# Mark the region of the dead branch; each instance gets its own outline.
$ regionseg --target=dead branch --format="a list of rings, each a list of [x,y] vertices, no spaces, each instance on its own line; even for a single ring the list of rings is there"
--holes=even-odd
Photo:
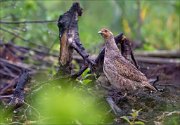
[[[180,111],[174,111],[170,112],[163,112],[163,114],[159,116],[158,115],[156,119],[158,120],[156,121],[154,121],[155,125],[159,125],[163,124],[164,121],[167,117],[171,117],[169,116],[175,115],[179,116],[180,115]]]
[[[54,23],[58,21],[56,20],[38,20],[34,21],[0,21],[0,24],[31,24],[44,23]]]
[[[10,34],[24,41],[28,42],[29,41],[25,39],[19,35],[15,33],[5,29],[1,27],[0,26],[0,30],[1,30]]]
[[[170,58],[180,58],[180,51],[171,51],[161,50],[159,51],[145,52],[144,51],[142,52],[139,51],[135,52],[136,57],[137,56],[146,57],[155,57]]]
[[[134,54],[132,48],[132,43],[129,39],[124,36],[123,37],[121,41],[121,50],[120,48],[121,52],[122,56],[123,56],[128,60],[133,63],[136,67],[136,68],[140,69],[139,68],[138,64],[134,56]]]
[[[0,26],[0,30],[1,30],[12,35],[16,38],[16,37],[24,41],[32,44],[42,48],[48,49],[48,48],[39,44],[33,42],[24,38],[16,33],[10,31],[1,27]],[[14,39],[14,38],[13,37],[13,39]]]
[[[140,62],[146,63],[157,64],[171,64],[180,65],[180,59],[166,58],[151,57],[141,57],[137,56],[136,59]]]
[[[71,73],[72,66],[71,62],[72,60],[72,56],[73,50],[76,50],[79,55],[83,58],[86,64],[91,65],[93,64],[93,61],[87,57],[89,57],[89,55],[85,50],[81,43],[79,38],[78,27],[78,17],[82,15],[82,9],[79,4],[80,3],[75,2],[69,10],[70,11],[68,11],[59,17],[58,24],[60,40],[60,50],[59,63],[60,65],[59,72],[61,72],[61,74],[70,75]]]
[[[11,94],[12,95],[8,95],[0,96],[0,99],[7,98],[12,98],[13,95]]]
[[[14,69],[19,69],[17,70],[22,69],[26,69],[30,71],[32,70],[29,65],[20,63],[16,63],[16,64],[10,61],[0,58],[0,62],[3,62],[3,64]]]
[[[9,105],[14,107],[17,108],[23,104],[24,102],[24,89],[25,85],[30,79],[30,78],[29,74],[27,70],[23,70],[22,74],[20,76],[16,85],[15,91],[14,91],[12,99],[10,103],[9,104]]]
[[[0,95],[4,95],[7,90],[12,87],[17,83],[18,79],[19,78],[15,77],[10,84],[9,82],[8,85],[4,87],[0,90]]]
[[[6,44],[10,44],[14,47],[19,51],[24,53],[25,52],[26,53],[30,51],[32,51],[39,55],[48,56],[58,57],[58,55],[56,54],[52,54],[45,52],[41,50],[41,51],[38,49],[34,48],[30,48],[21,46],[17,46],[13,44],[9,43]]]

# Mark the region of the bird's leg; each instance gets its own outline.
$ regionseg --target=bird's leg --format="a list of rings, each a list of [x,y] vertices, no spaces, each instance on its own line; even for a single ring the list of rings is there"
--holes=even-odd
[[[107,97],[106,96],[106,100],[110,106],[115,115],[119,115],[119,116],[123,115],[123,112],[121,108],[119,107],[118,107],[117,103],[118,103],[122,100],[124,100],[127,94],[126,92],[123,96],[120,96],[119,92],[115,89],[114,90],[112,86],[111,90],[108,86],[107,90],[108,88],[109,93]]]
[[[108,84],[108,86],[101,83],[100,82],[101,87],[103,87],[106,91],[107,89],[108,93],[106,97],[106,100],[109,105],[110,106],[112,110],[115,115],[119,115],[122,114],[122,110],[117,106],[117,103],[116,105],[117,100],[114,101],[114,97],[116,100],[117,96],[117,92],[116,94],[117,91],[114,89],[112,85],[109,86]],[[108,80],[105,80],[106,82],[104,83],[108,83],[109,82],[108,79],[107,78],[104,74],[104,76],[105,77],[99,76],[102,77],[103,81],[105,79],[107,79]]]
[[[107,98],[106,96],[106,100],[110,106],[116,116],[117,115],[122,114],[122,110],[117,106],[112,97],[108,96]]]
[[[114,99],[115,103],[119,103],[121,101],[125,100],[127,95],[127,94],[126,92],[123,96],[121,92],[120,92],[116,89],[112,89],[109,91],[109,95],[112,97],[114,97],[115,101]]]

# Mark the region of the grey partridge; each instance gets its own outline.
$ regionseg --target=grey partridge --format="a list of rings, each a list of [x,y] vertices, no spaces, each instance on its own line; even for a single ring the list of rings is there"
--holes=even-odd
[[[103,71],[109,81],[113,86],[121,91],[121,92],[126,93],[130,93],[135,90],[147,88],[148,90],[152,90],[156,91],[156,89],[152,86],[149,84],[148,80],[144,74],[140,71],[131,63],[122,56],[115,42],[112,32],[107,29],[104,28],[99,31],[99,32],[104,39],[105,41],[105,54],[104,58]]]

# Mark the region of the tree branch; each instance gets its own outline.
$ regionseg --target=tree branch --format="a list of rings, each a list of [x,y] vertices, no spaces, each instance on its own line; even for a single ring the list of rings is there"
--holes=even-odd
[[[56,20],[40,20],[36,21],[0,21],[0,24],[28,24],[26,23],[31,24],[44,23],[54,23],[58,21]]]
[[[35,45],[43,48],[48,49],[48,48],[39,44],[32,42],[29,40],[28,40],[17,34],[8,30],[1,27],[0,26],[0,30],[1,30],[10,34],[26,42],[29,42]]]

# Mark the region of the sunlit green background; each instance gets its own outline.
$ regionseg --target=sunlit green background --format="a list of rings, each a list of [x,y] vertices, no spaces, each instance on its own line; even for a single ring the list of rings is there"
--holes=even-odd
[[[179,49],[180,39],[179,31],[180,25],[179,23],[180,1],[176,0],[78,0],[83,8],[84,8],[82,17],[80,17],[79,22],[79,28],[80,38],[83,44],[88,51],[92,53],[99,51],[101,46],[103,42],[96,32],[103,27],[106,27],[112,30],[115,35],[122,32],[127,36],[135,41],[139,43],[143,43],[141,49],[149,50],[162,49],[166,49],[170,50]],[[61,0],[27,0],[23,1],[7,0],[1,0],[0,5],[0,21],[15,21],[48,20],[57,20],[60,15],[67,11],[74,1],[68,0],[69,1]],[[22,45],[35,46],[33,45],[39,44],[45,46],[51,50],[59,50],[58,31],[56,23],[29,24],[12,24],[10,25],[0,24],[0,27],[7,30],[19,35],[27,41],[17,38],[15,39],[15,43]],[[0,38],[7,42],[11,40],[14,36],[7,32],[0,30]]]

